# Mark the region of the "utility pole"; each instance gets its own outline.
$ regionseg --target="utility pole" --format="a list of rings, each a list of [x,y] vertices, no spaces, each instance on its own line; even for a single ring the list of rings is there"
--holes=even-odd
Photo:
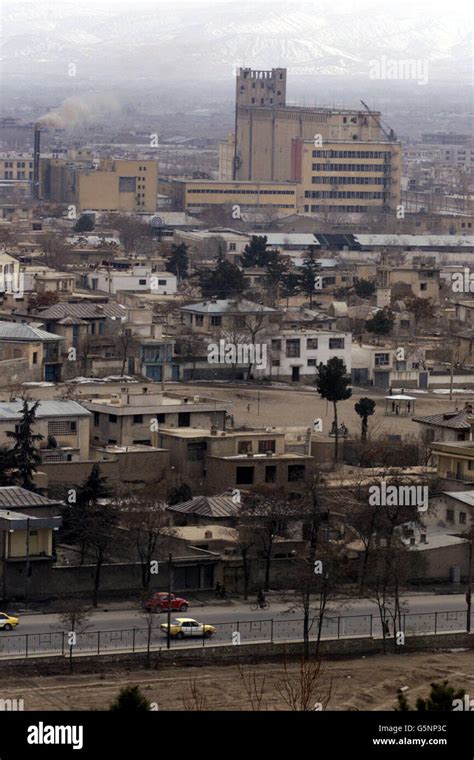
[[[167,649],[170,649],[171,641],[170,626],[171,628],[171,584],[172,562],[172,555],[173,554],[169,553],[168,562],[168,597],[167,620]]]
[[[27,518],[26,522],[27,524],[26,549],[26,567],[25,590],[25,603],[28,603],[29,591],[30,567],[30,518]]]
[[[473,554],[474,532],[474,528],[471,528],[469,535],[469,554],[468,577],[468,584],[466,594],[467,612],[466,629],[469,634],[471,631],[471,620],[472,598],[472,586],[473,564]]]

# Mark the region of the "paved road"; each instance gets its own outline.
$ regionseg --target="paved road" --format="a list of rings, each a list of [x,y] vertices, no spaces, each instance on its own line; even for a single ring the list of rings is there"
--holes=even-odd
[[[262,618],[272,618],[276,620],[288,620],[292,616],[301,617],[301,611],[291,612],[289,603],[272,603],[269,611],[250,612],[250,603],[244,603],[240,601],[226,605],[212,603],[204,606],[190,606],[187,613],[172,613],[172,617],[181,616],[189,616],[206,623],[225,623],[237,621],[251,621]],[[87,631],[98,630],[103,631],[130,628],[143,628],[147,626],[146,617],[138,610],[133,608],[105,611],[100,609],[92,614],[87,623]],[[408,613],[426,613],[459,610],[466,610],[465,594],[454,594],[440,595],[427,594],[404,596],[404,611]],[[21,622],[17,632],[22,634],[48,632],[60,629],[65,631],[65,625],[61,623],[59,614],[32,614],[20,616]],[[336,602],[328,606],[329,613],[334,616],[367,615],[378,615],[376,603],[363,599],[346,602]],[[157,623],[166,622],[166,612],[156,615]],[[7,610],[15,612],[14,608]]]
[[[226,606],[212,604],[188,609],[187,616],[194,617],[201,622],[214,624],[217,630],[212,639],[213,643],[230,644],[238,633],[238,642],[289,640],[300,640],[302,636],[302,612],[285,603],[272,603],[270,610],[251,612],[248,604],[240,602]],[[85,628],[78,634],[75,652],[121,651],[140,649],[147,646],[147,619],[139,610],[99,610],[91,616]],[[407,634],[465,630],[466,620],[464,595],[414,595],[404,598],[404,616],[402,627]],[[22,615],[20,625],[13,633],[0,632],[0,657],[29,654],[67,651],[67,640],[63,632],[68,629],[57,614]],[[322,632],[322,638],[381,635],[381,625],[376,605],[366,599],[330,605],[325,617]],[[151,643],[153,647],[166,646],[166,637],[160,630],[159,625],[167,620],[166,612],[153,616]],[[183,642],[173,641],[173,647],[187,645],[202,646],[208,643],[199,636],[192,640],[187,637]],[[314,621],[310,635],[316,637],[318,625]]]

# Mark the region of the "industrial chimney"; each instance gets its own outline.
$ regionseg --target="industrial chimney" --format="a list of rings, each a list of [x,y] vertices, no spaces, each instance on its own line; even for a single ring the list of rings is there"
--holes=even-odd
[[[34,131],[34,145],[33,168],[33,198],[37,201],[40,197],[40,131],[39,127],[35,124]]]

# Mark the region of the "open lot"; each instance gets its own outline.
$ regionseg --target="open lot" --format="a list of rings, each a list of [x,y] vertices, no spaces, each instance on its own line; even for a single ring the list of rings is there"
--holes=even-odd
[[[138,684],[150,701],[157,703],[159,710],[197,709],[192,697],[192,690],[203,699],[202,710],[249,710],[251,707],[238,666],[160,667],[159,671],[135,668],[105,665],[97,661],[93,674],[18,677],[11,672],[2,678],[2,699],[24,699],[24,710],[106,710],[121,687],[126,684]],[[397,688],[409,686],[407,694],[410,702],[414,704],[417,696],[427,696],[432,680],[448,679],[451,685],[464,688],[468,694],[474,694],[474,657],[471,651],[433,652],[366,657],[349,660],[334,660],[323,663],[321,682],[322,694],[326,690],[328,681],[332,681],[332,695],[327,710],[392,710],[396,702]],[[271,710],[288,709],[280,693],[284,675],[282,662],[244,665],[244,672],[251,675],[255,673],[258,685],[264,680],[262,709]],[[298,683],[299,662],[287,662],[287,670],[294,684]]]
[[[333,415],[332,405],[321,399],[315,389],[310,386],[292,388],[258,388],[238,385],[197,383],[193,385],[179,384],[176,388],[194,395],[204,395],[231,402],[229,412],[234,415],[235,425],[266,426],[311,426],[315,418],[321,418],[323,422],[323,432],[327,433],[331,426]],[[375,389],[360,390],[354,387],[351,399],[338,404],[338,420],[347,426],[351,435],[360,435],[361,421],[354,409],[355,403],[362,397],[370,397],[376,401],[375,414],[369,418],[369,433],[374,436],[383,434],[419,436],[421,429],[419,425],[411,420],[412,415],[405,417],[385,416],[385,397],[388,393]],[[474,393],[455,394],[450,402],[449,394],[419,393],[406,389],[406,394],[416,397],[415,414],[421,416],[453,410],[457,407],[462,410],[467,401],[474,402]]]

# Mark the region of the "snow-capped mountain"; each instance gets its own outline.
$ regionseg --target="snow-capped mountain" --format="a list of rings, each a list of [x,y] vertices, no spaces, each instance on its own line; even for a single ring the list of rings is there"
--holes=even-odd
[[[390,59],[422,59],[430,62],[431,76],[442,81],[468,81],[472,65],[472,31],[455,6],[447,4],[434,8],[433,4],[371,2],[367,0],[251,0],[154,0],[117,0],[111,3],[62,1],[3,0],[0,58],[3,75],[37,78],[46,76],[52,84],[67,81],[69,63],[75,63],[78,76],[94,81],[137,79],[143,81],[197,80],[222,81],[231,79],[235,66],[246,65],[254,68],[287,67],[291,78],[302,76],[367,76],[369,62],[384,56]]]

